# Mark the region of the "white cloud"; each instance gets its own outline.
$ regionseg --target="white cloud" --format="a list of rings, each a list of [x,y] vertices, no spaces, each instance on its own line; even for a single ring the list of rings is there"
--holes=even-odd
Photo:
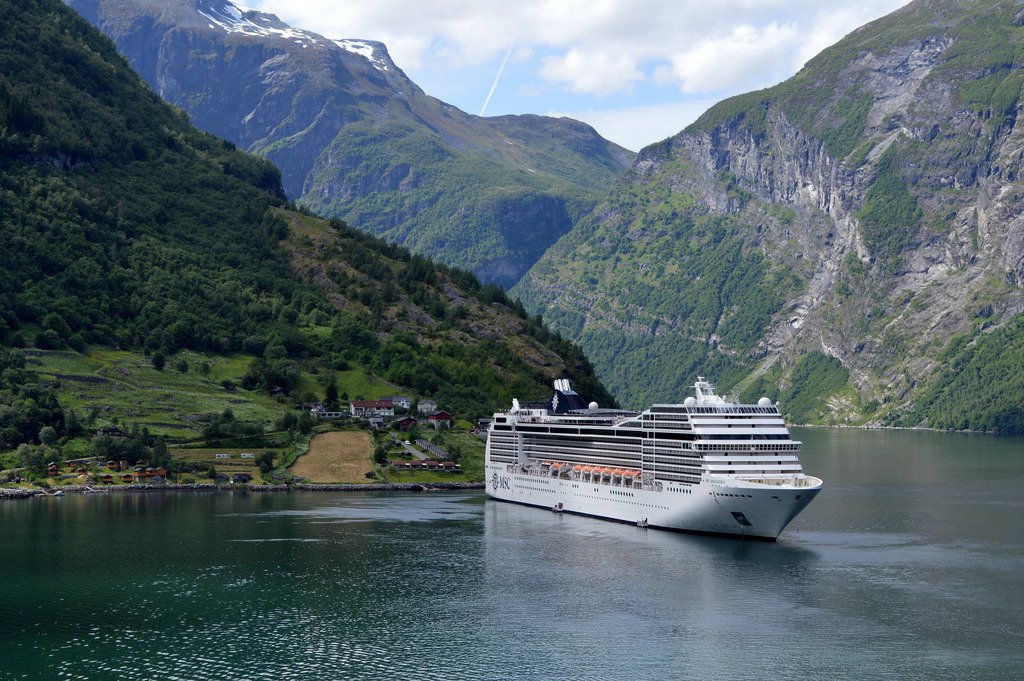
[[[549,112],[550,116],[565,116],[586,122],[595,128],[602,136],[627,148],[636,151],[653,142],[661,140],[676,134],[692,122],[717,101],[713,98],[703,98],[657,105],[627,107],[603,110],[587,110],[571,112]]]
[[[636,60],[624,54],[617,54],[599,50],[593,51],[572,48],[561,56],[550,56],[543,58],[539,71],[540,77],[549,82],[563,84],[572,92],[605,95],[626,90],[635,82],[643,79],[644,75],[639,69]]]
[[[789,70],[789,53],[801,34],[793,23],[780,24],[773,22],[761,28],[747,24],[737,26],[727,35],[700,41],[688,49],[671,56],[672,72],[684,93],[702,93],[765,85],[776,81]]]
[[[628,93],[639,80],[670,81],[688,93],[707,93],[755,84],[763,85],[791,74],[812,55],[851,30],[904,4],[906,0],[863,0],[857,3],[815,0],[730,0],[520,0],[508,3],[485,0],[448,0],[444,2],[411,2],[407,0],[301,0],[255,0],[259,9],[274,12],[290,23],[334,37],[370,38],[385,41],[398,65],[413,72],[427,65],[445,64],[453,68],[474,67],[500,57],[511,43],[528,53],[531,49],[549,55],[539,62],[537,76],[570,92],[597,94]]]

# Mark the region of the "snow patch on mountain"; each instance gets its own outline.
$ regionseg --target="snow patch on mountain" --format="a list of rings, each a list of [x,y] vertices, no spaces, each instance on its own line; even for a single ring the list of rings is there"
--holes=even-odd
[[[303,48],[307,48],[311,45],[325,47],[332,43],[345,51],[356,54],[366,59],[377,69],[383,71],[389,71],[389,62],[385,48],[381,44],[363,40],[345,39],[329,40],[316,33],[294,28],[283,22],[275,15],[236,5],[229,2],[212,2],[197,7],[196,11],[209,21],[209,28],[220,28],[228,32],[257,37],[276,37],[289,40]]]
[[[387,71],[388,67],[387,62],[383,59],[377,56],[377,47],[372,43],[363,40],[345,39],[336,39],[331,41],[339,47],[345,50],[362,56],[371,62],[377,69]]]
[[[244,10],[230,3],[211,4],[204,8],[197,8],[198,12],[215,25],[228,32],[261,37],[281,37],[305,46],[307,42],[317,44],[318,35],[307,31],[293,28],[282,22],[275,16],[245,8]]]

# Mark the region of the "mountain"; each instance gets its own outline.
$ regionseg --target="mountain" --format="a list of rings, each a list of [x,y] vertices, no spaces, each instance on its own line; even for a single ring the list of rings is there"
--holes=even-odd
[[[279,171],[271,164],[191,126],[182,112],[163,102],[120,57],[113,43],[58,0],[20,0],[7,4],[0,28],[0,237],[0,447],[34,438],[41,425],[64,426],[52,390],[30,382],[22,346],[83,352],[90,346],[140,350],[167,358],[183,349],[248,356],[247,384],[297,403],[324,390],[304,378],[360,367],[402,389],[433,395],[464,415],[481,414],[516,397],[548,394],[547,381],[566,373],[602,401],[612,402],[578,349],[530,318],[496,286],[483,286],[470,273],[442,266],[335,221],[329,222],[286,209]]]
[[[367,40],[333,39],[288,26],[273,15],[240,8],[223,0],[68,0],[69,4],[113,39],[132,65],[164,99],[184,109],[197,126],[274,162],[282,170],[286,194],[319,214],[334,217],[449,264],[471,269],[484,281],[510,286],[581,216],[586,215],[635,155],[600,137],[592,128],[575,120],[528,115],[481,118],[469,114],[425,94],[392,60],[383,44]]]
[[[721,101],[678,135],[645,149],[601,204],[547,252],[513,291],[534,311],[583,345],[610,388],[628,405],[680,398],[697,373],[713,376],[736,396],[781,398],[785,411],[801,421],[1024,432],[1024,338],[1024,216],[1020,178],[1024,124],[1018,115],[1024,74],[1024,8],[1015,2],[919,0],[852,33],[808,62],[798,74],[780,85]]]

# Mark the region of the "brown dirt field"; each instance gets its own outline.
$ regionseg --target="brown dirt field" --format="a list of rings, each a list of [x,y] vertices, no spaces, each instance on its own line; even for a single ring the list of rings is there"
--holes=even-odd
[[[311,440],[310,449],[306,455],[299,457],[294,465],[288,470],[295,475],[306,478],[311,482],[332,483],[367,483],[365,474],[373,468],[371,457],[373,449],[372,442],[369,434],[365,432],[329,432],[317,435]]]

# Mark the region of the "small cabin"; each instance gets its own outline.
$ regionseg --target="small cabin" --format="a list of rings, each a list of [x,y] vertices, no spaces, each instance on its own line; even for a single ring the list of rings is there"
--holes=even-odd
[[[242,453],[240,456],[241,459],[254,459],[254,454],[250,453]]]
[[[111,474],[104,474],[100,476],[100,482],[104,484],[114,484],[114,476]]]
[[[429,469],[434,470],[441,468],[441,462],[434,460],[427,460],[423,462],[425,467]]]
[[[133,478],[132,474],[127,474],[127,473],[121,476],[121,481],[125,483],[129,483],[133,482]]]
[[[242,483],[240,484],[249,483],[252,479],[253,475],[246,473],[235,473],[232,477],[232,482],[235,483]]]

